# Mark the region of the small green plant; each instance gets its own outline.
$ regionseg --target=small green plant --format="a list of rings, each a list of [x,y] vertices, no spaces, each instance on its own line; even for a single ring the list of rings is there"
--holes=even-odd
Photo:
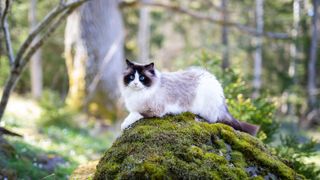
[[[298,137],[294,136],[286,135],[288,136],[281,136],[281,144],[275,148],[276,153],[282,158],[286,159],[287,164],[297,171],[299,173],[303,174],[306,178],[311,179],[319,179],[320,177],[320,168],[315,165],[314,163],[305,164],[302,159],[311,157],[315,155],[317,151],[316,146],[317,146],[317,142],[313,140],[308,140],[304,143],[300,143]]]
[[[64,127],[75,128],[76,126],[75,122],[73,120],[73,115],[74,113],[66,108],[64,103],[59,96],[59,95],[50,91],[44,91],[44,92],[40,101],[39,104],[43,109],[43,110],[42,114],[37,122],[39,126],[43,127],[54,126]]]

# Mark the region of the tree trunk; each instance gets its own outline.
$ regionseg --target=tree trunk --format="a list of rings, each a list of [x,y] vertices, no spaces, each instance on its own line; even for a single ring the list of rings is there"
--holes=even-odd
[[[228,38],[228,27],[226,25],[222,25],[222,27],[221,34],[222,34],[221,38],[223,47],[222,48],[222,68],[225,69],[229,67],[230,66],[229,59],[229,55]],[[221,0],[221,7],[222,11],[223,21],[227,22],[228,20],[227,8],[228,0]]]
[[[316,95],[317,91],[316,86],[316,71],[317,51],[318,34],[319,28],[318,23],[319,10],[318,5],[319,7],[319,0],[313,0],[313,14],[311,28],[312,33],[311,38],[310,55],[308,65],[308,97],[309,111],[312,111],[315,107],[317,102],[316,101]]]
[[[149,51],[150,42],[149,44],[150,38],[150,22],[149,11],[148,7],[141,7],[140,10],[139,31],[138,29],[138,50],[139,48],[138,60],[143,63],[149,62]],[[149,0],[145,0],[143,1],[147,1]]]
[[[42,93],[42,73],[41,54],[41,49],[39,48],[36,53],[32,56],[31,60],[30,69],[31,81],[31,85],[32,97],[36,99],[40,98]],[[31,31],[36,27],[37,23],[37,7],[36,9],[37,0],[30,0],[29,17],[30,31]],[[34,42],[38,41],[38,38],[36,37]]]
[[[256,0],[256,28],[258,35],[255,39],[255,43],[254,62],[254,78],[253,82],[254,92],[253,96],[255,97],[259,96],[260,91],[262,82],[261,84],[262,65],[262,35],[264,27],[263,13],[264,15],[263,8],[264,0]]]
[[[85,108],[92,115],[114,118],[108,115],[114,115],[117,106],[116,101],[119,95],[117,83],[118,79],[122,72],[124,64],[123,39],[123,30],[122,17],[118,7],[118,0],[92,0],[82,6],[74,12],[68,18],[65,33],[65,55],[69,78],[69,93],[66,101],[69,106],[76,109]]]

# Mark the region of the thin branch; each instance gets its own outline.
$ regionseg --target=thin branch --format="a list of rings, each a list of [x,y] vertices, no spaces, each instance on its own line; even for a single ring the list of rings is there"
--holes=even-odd
[[[187,8],[178,6],[179,5],[173,5],[151,1],[147,2],[141,1],[134,1],[129,3],[123,2],[122,1],[121,7],[130,6],[145,6],[158,7],[171,10],[171,11],[176,12],[183,14],[185,14],[197,19],[201,20],[205,20],[216,24],[228,26],[237,28],[238,29],[243,32],[250,34],[254,36],[264,36],[269,38],[280,39],[291,39],[291,37],[288,33],[268,32],[258,32],[257,33],[256,28],[247,26],[245,25],[230,21],[226,21],[220,18],[218,18],[214,16],[199,12],[191,10]]]
[[[64,4],[60,1],[59,5],[52,10],[52,11],[48,13],[46,17],[40,22],[38,24],[23,43],[20,48],[17,54],[15,61],[15,66],[19,66],[21,59],[28,48],[37,35],[51,23],[59,14],[67,9],[74,8],[79,6],[83,3],[91,0],[79,0],[75,1],[72,1],[68,3]]]
[[[12,46],[11,39],[10,35],[9,26],[7,22],[7,16],[10,6],[11,1],[10,0],[6,0],[5,5],[5,7],[2,14],[1,15],[1,26],[3,30],[4,34],[5,43],[7,51],[7,54],[9,61],[10,66],[12,67],[14,60],[14,54]]]
[[[11,0],[10,2],[10,0],[6,0],[5,5],[2,16],[1,17],[1,24],[3,25],[9,10]]]
[[[65,20],[68,15],[73,12],[76,7],[73,7],[65,11],[55,22],[52,23],[52,24],[45,32],[43,36],[32,46],[29,49],[26,53],[26,55],[22,58],[23,60],[21,63],[20,67],[22,70],[25,66],[30,60],[33,54],[42,46],[45,41],[46,40],[52,35],[59,26],[60,25],[61,25],[63,20]]]

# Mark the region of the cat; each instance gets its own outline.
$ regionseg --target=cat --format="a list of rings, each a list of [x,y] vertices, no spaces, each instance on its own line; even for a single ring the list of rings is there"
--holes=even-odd
[[[259,129],[259,126],[236,120],[229,112],[226,104],[222,86],[221,85],[214,75],[203,69],[198,67],[190,68],[184,71],[172,72],[167,73],[158,71],[154,66],[154,63],[146,64],[140,64],[132,62],[127,59],[126,61],[127,67],[123,74],[123,77],[120,83],[120,89],[126,108],[130,112],[121,125],[121,130],[125,129],[135,122],[143,118],[154,117],[162,117],[168,114],[178,114],[184,112],[191,112],[201,117],[210,123],[214,123],[218,122],[226,124],[237,130],[239,130],[255,136]]]

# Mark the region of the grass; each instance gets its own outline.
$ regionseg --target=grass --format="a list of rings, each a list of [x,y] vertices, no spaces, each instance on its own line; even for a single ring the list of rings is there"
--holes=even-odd
[[[13,137],[6,137],[6,140],[13,146],[16,151],[16,155],[12,157],[5,156],[0,153],[0,180],[2,175],[12,178],[25,179],[67,179],[75,168],[80,164],[93,160],[98,160],[106,149],[110,147],[116,133],[109,130],[97,133],[93,131],[93,125],[84,120],[86,118],[79,118],[78,114],[67,112],[61,107],[55,110],[44,108],[37,103],[29,99],[13,96],[10,100],[7,110],[1,125],[23,135],[23,138]],[[67,123],[61,124],[62,120],[57,119],[58,117]]]

